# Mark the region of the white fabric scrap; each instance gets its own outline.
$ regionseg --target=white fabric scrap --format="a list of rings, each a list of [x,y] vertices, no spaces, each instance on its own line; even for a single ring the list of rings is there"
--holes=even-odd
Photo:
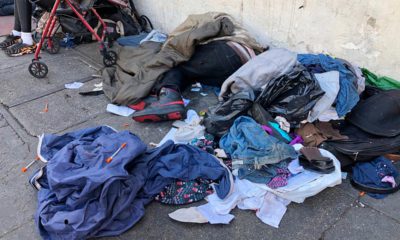
[[[189,143],[192,139],[196,138],[200,138],[204,137],[205,131],[205,127],[200,124],[201,120],[202,120],[194,110],[188,110],[187,115],[187,117],[184,122],[185,124],[180,125],[180,126],[175,133],[174,137],[173,138],[174,142],[185,143]]]
[[[68,89],[78,89],[84,85],[84,83],[80,82],[72,82],[74,83],[69,83],[65,84],[65,88]]]
[[[283,130],[288,133],[290,132],[290,124],[284,117],[278,116],[275,119],[275,121],[277,121],[279,125],[279,127]]]
[[[325,93],[317,102],[311,111],[308,117],[308,122],[313,122],[318,119],[322,115],[324,115],[325,111],[329,110],[334,102],[338,94],[340,88],[339,79],[339,71],[330,71],[323,73],[319,74],[315,74],[315,77],[321,88]]]
[[[213,211],[213,208],[209,206],[209,203],[205,204],[196,208],[199,213],[211,224],[228,224],[234,219],[234,215],[228,214],[224,214],[222,215],[217,213]]]
[[[131,115],[136,111],[128,107],[124,106],[120,106],[112,104],[108,104],[107,107],[106,111],[120,116],[122,116],[127,117]]]
[[[196,207],[189,207],[191,208],[187,208],[179,209],[169,214],[169,217],[175,220],[180,222],[199,223],[207,223],[208,221],[197,209]]]

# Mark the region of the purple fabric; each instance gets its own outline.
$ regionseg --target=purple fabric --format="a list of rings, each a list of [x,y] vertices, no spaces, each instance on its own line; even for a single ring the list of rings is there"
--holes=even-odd
[[[270,135],[272,135],[273,131],[270,127],[263,125],[261,125],[262,129],[268,133]]]
[[[286,168],[278,168],[277,170],[276,168],[277,175],[266,185],[269,187],[273,189],[274,189],[285,186],[288,184],[288,180],[291,174],[289,170]]]

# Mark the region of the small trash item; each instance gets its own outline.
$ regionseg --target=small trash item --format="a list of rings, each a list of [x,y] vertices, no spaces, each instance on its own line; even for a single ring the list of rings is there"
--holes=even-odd
[[[200,95],[202,95],[204,98],[204,96],[208,96],[208,94],[206,93],[201,92]]]
[[[106,159],[106,163],[111,163],[113,159],[121,150],[127,146],[127,143],[123,143],[117,150],[113,155]]]
[[[21,171],[25,173],[25,171],[26,173],[28,169],[35,163],[39,160],[41,159],[37,156],[36,155],[35,159],[30,162],[27,166],[22,168]]]
[[[370,162],[356,163],[353,168],[351,182],[352,186],[357,189],[361,191],[365,192],[370,196],[377,199],[381,199],[385,197],[389,194],[397,192],[400,188],[400,180],[398,171],[391,161],[382,156],[377,158]]]
[[[47,113],[49,110],[49,105],[47,101],[45,101],[45,106],[43,110],[42,109],[42,113]]]
[[[184,103],[184,107],[187,107],[185,106],[189,105],[190,101],[189,99],[186,99],[182,97],[182,99]]]
[[[196,88],[191,88],[191,91],[194,92],[198,92],[202,89],[201,88],[195,87]]]
[[[128,117],[134,113],[136,111],[128,107],[124,106],[119,106],[112,104],[108,104],[107,107],[106,111],[120,116]]]
[[[78,89],[84,85],[84,83],[78,82],[75,82],[71,83],[65,84],[65,88],[68,89]]]

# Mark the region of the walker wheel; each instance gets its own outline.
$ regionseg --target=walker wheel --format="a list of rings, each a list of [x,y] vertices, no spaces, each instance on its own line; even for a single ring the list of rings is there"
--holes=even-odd
[[[51,40],[50,39],[45,42],[45,47],[46,51],[50,54],[57,54],[59,52],[60,48],[60,39],[59,39],[56,37],[52,37]],[[49,40],[51,41],[52,45],[50,48],[49,44]]]
[[[29,65],[29,70],[30,74],[36,78],[45,78],[48,73],[48,68],[46,64],[42,62],[35,60]]]
[[[103,56],[103,62],[106,67],[110,67],[116,64],[117,58],[117,53],[111,50],[109,51],[107,51]]]

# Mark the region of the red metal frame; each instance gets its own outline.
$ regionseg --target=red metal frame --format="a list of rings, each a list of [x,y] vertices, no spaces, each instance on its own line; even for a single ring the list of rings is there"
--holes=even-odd
[[[47,39],[49,47],[52,47],[52,43],[51,36],[57,19],[56,14],[57,9],[59,5],[62,0],[56,0],[52,9],[50,13],[50,16],[48,20],[45,25],[41,38],[39,42],[34,56],[34,60],[39,60],[39,55],[45,39]],[[104,21],[93,7],[89,9],[95,14],[95,15],[103,26],[103,29],[101,37],[94,30],[85,19],[81,13],[77,10],[73,3],[71,3],[71,0],[63,0],[71,9],[74,13],[81,21],[84,25],[92,34],[100,44],[100,50],[103,50],[105,48],[104,41],[105,36],[107,31],[107,27]]]

